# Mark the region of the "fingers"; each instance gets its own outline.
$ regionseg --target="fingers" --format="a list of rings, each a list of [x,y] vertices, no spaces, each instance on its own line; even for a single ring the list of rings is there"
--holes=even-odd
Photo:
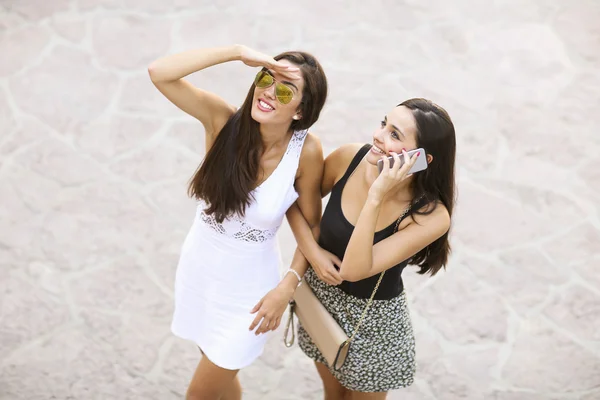
[[[257,328],[254,335],[258,335],[265,332],[269,330],[270,321],[271,320],[264,315],[263,316],[263,312],[260,312],[255,318],[249,328],[250,331],[253,331],[258,325],[258,330]]]
[[[403,149],[403,151],[402,151],[405,162],[403,166],[400,171],[401,177],[403,177],[408,173],[415,163],[420,154],[420,152],[418,152],[412,155],[412,157],[409,157],[408,153]]]
[[[336,267],[341,267],[342,262],[336,255],[332,254],[330,254],[331,259]]]
[[[342,280],[341,276],[337,270],[338,269],[336,269],[332,267],[328,272],[329,275],[334,285],[338,285],[342,283],[343,279]]]
[[[298,67],[290,65],[277,61],[273,60],[269,65],[269,67],[278,73],[285,77],[289,79],[300,79],[301,77],[300,69]]]
[[[318,278],[322,281],[330,285],[336,285],[335,280],[326,270],[324,273],[318,272],[317,273]]]
[[[391,169],[391,173],[396,173],[401,167],[402,165],[399,154],[391,151],[390,153],[394,159],[394,164]],[[405,153],[403,149],[403,154]]]
[[[282,71],[283,70],[277,70],[277,72],[285,78],[293,80],[297,79],[301,79],[302,77],[301,73],[299,71],[297,72],[290,71],[286,70]]]
[[[385,173],[389,173],[390,165],[390,164],[389,160],[387,156],[382,156],[383,164],[383,166],[382,173],[387,174]]]
[[[262,321],[262,322],[258,328],[255,333],[255,335],[259,335],[268,331],[269,331],[270,320],[266,318],[265,317]]]
[[[408,176],[407,174],[416,162],[420,152],[415,153],[412,157],[409,156],[405,149],[402,149],[402,154],[400,155],[396,153],[391,152],[392,155],[395,161],[393,166],[390,170],[390,175],[396,179],[402,180]],[[405,161],[402,163],[399,161],[401,160]]]
[[[335,266],[340,266],[341,262],[338,257],[330,253],[328,253],[330,263],[329,265],[325,264],[320,264],[320,266],[312,266],[317,275],[320,280],[330,285],[337,285],[341,284],[343,280],[341,276]]]
[[[335,277],[330,274],[326,274],[323,280],[326,283],[330,285],[335,286],[339,285],[341,282],[342,281],[338,281]]]
[[[286,64],[279,61],[273,61],[272,66],[274,68],[280,69],[284,71],[293,72],[299,72],[300,70],[298,67],[291,65]]]
[[[259,335],[271,331],[275,331],[280,325],[281,321],[281,317],[276,318],[272,317],[268,318],[269,317],[265,317],[257,330],[256,329],[255,335]]]
[[[341,284],[343,280],[335,268],[333,268],[325,271],[321,280],[330,285],[334,285],[335,286]]]
[[[249,328],[250,331],[253,331],[263,318],[263,314],[261,313],[259,313],[255,318]]]
[[[336,285],[335,280],[330,274],[326,273],[322,275],[321,275],[320,279],[324,282],[330,285]]]
[[[256,313],[260,308],[262,305],[264,298],[263,298],[254,306],[250,312],[252,314]]]
[[[281,318],[277,318],[273,326],[270,330],[274,331],[280,326]]]
[[[418,152],[411,157],[411,161],[413,165],[415,164],[417,160],[421,153],[419,150]]]
[[[275,289],[262,298],[250,312],[252,314],[256,314],[254,319],[249,327],[249,331],[253,331],[255,335],[259,335],[275,329],[279,326],[282,316],[288,303],[288,299],[272,293]]]

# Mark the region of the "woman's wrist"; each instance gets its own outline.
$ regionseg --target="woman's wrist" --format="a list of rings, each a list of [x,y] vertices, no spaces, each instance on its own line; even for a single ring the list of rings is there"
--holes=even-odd
[[[306,260],[309,264],[310,265],[314,265],[317,259],[318,261],[319,254],[322,249],[318,244],[317,242],[313,240],[305,246],[306,252],[302,251],[301,247],[300,250],[306,259]]]
[[[380,206],[382,202],[382,196],[377,193],[376,193],[369,191],[368,194],[367,199],[365,203],[365,206],[374,207],[376,208]]]
[[[287,271],[278,285],[278,287],[288,293],[291,299],[296,289],[299,285],[301,281],[301,276],[298,280],[299,274],[297,275],[290,271],[295,271],[291,269],[288,272]]]
[[[232,55],[231,61],[241,61],[242,57],[242,53],[245,46],[240,44],[235,44],[231,46],[230,51]]]

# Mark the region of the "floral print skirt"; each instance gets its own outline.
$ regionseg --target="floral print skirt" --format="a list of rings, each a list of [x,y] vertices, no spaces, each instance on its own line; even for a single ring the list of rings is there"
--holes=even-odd
[[[382,392],[409,386],[413,383],[416,368],[415,359],[415,342],[405,292],[402,292],[399,296],[389,300],[374,300],[357,334],[352,342],[346,361],[340,370],[336,371],[330,367],[300,323],[298,327],[298,343],[303,352],[313,360],[325,364],[340,383],[349,390],[361,392]],[[346,293],[337,287],[331,286],[321,281],[311,267],[305,274],[305,279],[317,297],[346,333],[350,337],[369,299],[360,299]]]

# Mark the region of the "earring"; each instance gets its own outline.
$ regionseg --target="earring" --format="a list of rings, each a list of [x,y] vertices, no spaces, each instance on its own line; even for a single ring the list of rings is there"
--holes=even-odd
[[[299,120],[300,119],[299,116],[295,115],[291,118],[294,120]]]

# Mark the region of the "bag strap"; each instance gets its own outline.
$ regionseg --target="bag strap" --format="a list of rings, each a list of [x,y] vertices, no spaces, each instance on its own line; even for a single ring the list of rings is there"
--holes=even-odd
[[[379,287],[385,272],[385,271],[381,272],[381,273],[372,293],[357,323],[351,336],[346,342],[348,344],[353,341],[361,326],[366,316],[367,312],[371,306],[373,302],[374,297]],[[400,223],[408,213],[411,208],[410,204],[405,210],[399,217],[396,222],[394,229],[394,233],[398,232],[398,228]],[[419,202],[423,196],[421,196],[415,203]]]
[[[289,305],[289,314],[288,321],[284,333],[284,343],[286,347],[290,348],[294,344],[295,338],[295,333],[294,320],[293,316],[295,311],[296,304],[294,300],[290,300]],[[291,338],[289,341],[288,339],[291,327]]]

